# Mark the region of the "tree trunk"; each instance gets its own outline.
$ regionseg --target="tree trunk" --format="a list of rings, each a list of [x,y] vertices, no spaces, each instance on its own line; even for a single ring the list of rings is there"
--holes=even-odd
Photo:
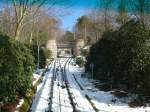
[[[84,28],[85,32],[84,30],[85,33],[84,38],[86,44],[87,40],[87,34],[86,23],[85,26],[85,30]]]
[[[19,23],[16,28],[15,33],[15,40],[19,40],[19,38],[21,30],[21,23]]]
[[[31,33],[29,42],[31,45],[33,37],[33,32],[31,30]]]

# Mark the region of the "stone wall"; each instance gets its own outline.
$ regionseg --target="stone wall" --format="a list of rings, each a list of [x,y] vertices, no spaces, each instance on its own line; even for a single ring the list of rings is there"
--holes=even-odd
[[[51,50],[52,54],[52,57],[55,58],[57,57],[57,49],[56,40],[54,39],[50,39],[52,40],[48,40],[47,43],[46,48],[50,50]]]
[[[79,50],[84,47],[85,44],[84,39],[80,38],[78,39],[76,39],[75,54],[76,56],[80,55],[81,51]]]

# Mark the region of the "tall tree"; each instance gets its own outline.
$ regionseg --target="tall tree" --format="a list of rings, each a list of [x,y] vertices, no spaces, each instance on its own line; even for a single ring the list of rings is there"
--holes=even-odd
[[[66,31],[64,35],[63,35],[59,38],[57,38],[57,41],[60,43],[68,43],[72,44],[74,41],[74,34],[70,31]]]
[[[118,6],[118,14],[119,12],[117,20],[120,24],[121,22],[121,25],[125,24],[128,20],[126,6],[126,0],[120,0],[120,2]]]
[[[35,12],[34,13],[32,12],[34,14],[36,14],[40,7],[41,7],[45,4],[49,5],[49,7],[51,7],[57,4],[61,4],[67,1],[65,0],[13,0],[9,1],[13,4],[13,6],[15,14],[15,21],[16,25],[15,34],[15,39],[18,40],[19,40],[19,38],[22,28],[23,25],[27,16],[29,16],[31,12],[31,9],[33,6],[37,9],[33,11]]]
[[[104,22],[105,31],[110,29],[110,20],[111,16],[110,9],[112,8],[113,0],[99,0],[100,8],[101,9],[103,10],[103,14]]]
[[[15,28],[14,17],[12,15],[12,10],[11,12],[12,8],[13,7],[11,7],[7,4],[5,5],[4,5],[0,13],[0,28],[1,32],[3,32],[10,36],[14,36],[14,32],[13,34]]]
[[[78,31],[81,31],[77,33],[80,33],[82,35],[84,35],[84,40],[87,41],[87,29],[90,23],[90,21],[88,17],[86,16],[80,16],[82,17],[78,18],[76,26],[77,26]]]
[[[145,24],[146,18],[146,16],[150,14],[150,0],[132,0],[130,1],[133,13],[138,17],[139,17],[139,21],[140,20],[142,24]]]

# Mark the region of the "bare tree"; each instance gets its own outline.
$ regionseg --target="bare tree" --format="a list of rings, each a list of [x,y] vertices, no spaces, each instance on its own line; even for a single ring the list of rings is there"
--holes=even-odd
[[[142,24],[144,24],[146,20],[146,16],[150,14],[150,0],[131,0],[130,3],[131,8],[134,15],[138,17]]]
[[[110,10],[112,7],[113,0],[99,0],[100,8],[101,9],[103,10],[103,14],[104,22],[105,31],[110,29],[110,21],[111,15]]]
[[[76,26],[78,29],[79,31],[80,29],[81,34],[84,35],[84,40],[87,41],[87,30],[89,26],[90,22],[89,18],[86,16],[80,16],[82,17],[78,18],[78,22],[77,22]]]
[[[32,11],[32,14],[36,14],[38,11],[40,7],[44,6],[44,4],[47,4],[48,6],[48,8],[50,8],[55,5],[57,4],[61,4],[69,0],[11,0],[11,1],[13,4],[15,15],[15,21],[16,25],[15,34],[15,39],[18,40],[19,40],[19,38],[22,28],[22,26],[24,26],[26,17],[30,15],[31,11],[31,9],[33,6],[37,9],[36,10],[35,9],[33,13]]]
[[[4,4],[2,11],[1,9],[0,18],[0,26],[1,30],[0,28],[1,32],[3,32],[7,34],[7,35],[14,36],[14,32],[13,34],[14,30],[14,25],[15,27],[14,18],[12,15],[12,7],[10,7],[7,3],[5,6]]]
[[[121,25],[125,24],[128,20],[128,18],[126,6],[126,0],[120,0],[120,2],[118,6],[118,14],[119,12],[117,19],[118,22],[122,24]]]
[[[39,10],[38,13],[38,15],[34,16],[34,19],[31,17],[26,18],[28,22],[27,21],[25,25],[24,23],[23,31],[22,29],[21,35],[22,33],[21,38],[22,36],[21,41],[23,38],[23,41],[25,41],[31,44],[33,43],[33,39],[34,41],[36,37],[41,34],[45,34],[44,35],[43,39],[44,37],[48,37],[46,38],[49,39],[53,38],[52,36],[54,28],[55,29],[59,29],[59,21],[58,19],[51,16],[47,14],[46,13],[44,10]],[[41,38],[43,37],[39,37]],[[31,20],[33,21],[30,21]]]

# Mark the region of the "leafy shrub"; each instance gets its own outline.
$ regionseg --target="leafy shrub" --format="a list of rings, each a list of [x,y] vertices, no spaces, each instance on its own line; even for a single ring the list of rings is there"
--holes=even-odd
[[[44,48],[40,48],[39,53],[39,68],[45,68],[46,64],[46,59],[50,58],[52,56],[51,51],[47,50],[49,49]],[[34,57],[34,62],[36,66],[38,62],[38,46],[36,45],[31,45],[30,48],[32,52],[32,54]]]
[[[4,103],[7,102],[16,102],[18,98],[16,97],[20,96],[18,95],[25,96],[26,93],[32,85],[32,73],[34,68],[33,59],[29,49],[23,44],[8,37],[8,36],[1,34],[0,35],[0,86],[0,102]]]
[[[150,77],[150,42],[150,35],[149,31],[147,31],[143,25],[138,22],[131,21],[123,26],[116,34],[116,42],[114,47],[116,56],[115,65],[114,64],[115,67],[113,73],[114,77],[114,81],[120,84],[122,83],[126,85],[127,89],[131,91],[138,92],[145,94],[150,93],[149,88],[150,90],[150,85],[149,81]]]
[[[89,71],[90,71],[90,64],[93,63],[94,65],[94,73],[95,73],[94,77],[96,77],[98,79],[105,80],[109,80],[110,74],[111,70],[112,72],[113,67],[112,63],[113,59],[111,58],[113,58],[112,53],[112,47],[114,42],[113,41],[110,37],[114,34],[113,33],[112,31],[108,31],[103,34],[103,38],[98,42],[91,47],[89,56],[87,58],[86,70]]]
[[[28,111],[30,107],[28,100],[24,100],[24,102],[21,107],[20,110],[20,112],[28,112]]]
[[[75,61],[76,63],[79,67],[83,67],[84,65],[84,61],[83,57],[76,57]]]
[[[52,57],[52,53],[49,49],[45,48],[43,49],[44,53],[44,54],[46,58],[46,59],[50,59]]]
[[[150,65],[150,31],[147,30],[140,22],[130,21],[121,27],[119,30],[111,32],[109,31],[105,32],[102,39],[91,47],[90,53],[88,56],[86,66],[86,71],[89,71],[91,61],[93,64],[94,62],[94,74],[95,78],[102,80],[106,80],[110,82],[111,86],[110,87],[127,90],[131,92],[133,92],[145,95],[150,95]]]

